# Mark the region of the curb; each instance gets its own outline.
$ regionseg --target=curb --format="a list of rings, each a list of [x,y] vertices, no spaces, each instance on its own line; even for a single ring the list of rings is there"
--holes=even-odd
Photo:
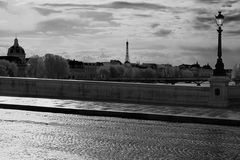
[[[124,118],[130,119],[149,120],[164,121],[168,122],[183,123],[192,123],[207,124],[216,125],[235,126],[240,126],[240,120],[225,119],[209,118],[197,117],[183,116],[175,115],[157,114],[129,112],[108,111],[92,110],[91,110],[64,108],[43,107],[39,106],[19,105],[11,104],[0,104],[0,108],[5,109],[12,109],[29,111],[44,112],[60,113],[69,114],[73,114],[89,116],[111,117]]]

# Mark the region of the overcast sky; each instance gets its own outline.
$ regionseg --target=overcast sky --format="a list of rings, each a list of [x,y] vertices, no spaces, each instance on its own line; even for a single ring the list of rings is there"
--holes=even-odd
[[[234,64],[240,63],[240,0],[144,0],[119,1],[109,0],[8,0],[4,1],[0,1],[0,55],[6,55],[7,49],[11,46],[16,34],[20,44],[25,50],[28,57],[35,55],[43,55],[46,53],[52,53],[61,55],[66,58],[89,62],[108,61],[111,59],[118,59],[123,62],[125,58],[125,43],[128,38],[130,58],[130,62],[151,63],[169,63],[175,65],[186,63],[191,64],[197,61],[202,65],[208,63],[212,66],[216,64],[217,48],[217,34],[214,16],[217,14],[218,10],[222,10],[225,17],[225,22],[223,28],[223,55],[225,66],[231,69]]]

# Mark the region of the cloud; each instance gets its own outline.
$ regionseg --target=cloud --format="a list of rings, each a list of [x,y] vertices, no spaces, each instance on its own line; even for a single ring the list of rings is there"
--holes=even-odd
[[[89,25],[90,25],[88,21],[82,21],[78,19],[71,19],[55,18],[57,19],[53,19],[45,21],[39,22],[37,25],[36,32],[41,32],[45,34],[54,35],[72,35],[83,34],[96,33],[101,31],[93,28],[90,28]]]
[[[0,1],[0,8],[2,8],[6,9],[8,5],[8,2],[2,1]]]
[[[205,23],[211,23],[215,21],[213,20],[215,20],[213,16],[211,17],[209,17],[197,16],[196,19],[198,22]]]
[[[210,13],[210,11],[208,9],[204,8],[191,8],[190,10],[194,12],[196,15],[201,15],[199,16],[204,15],[209,15]]]
[[[42,8],[37,7],[33,7],[33,9],[34,9],[40,13],[41,15],[46,16],[47,16],[54,13],[60,13],[63,11],[57,11],[52,9]]]
[[[67,32],[72,32],[77,31],[81,28],[82,28],[87,25],[83,23],[81,25],[79,21],[75,20],[66,19],[58,18],[59,19],[54,19],[45,21],[38,23],[38,27],[37,25],[38,30],[46,32],[62,32],[63,34]]]
[[[160,29],[159,31],[152,33],[156,36],[161,37],[166,37],[171,34],[172,34],[172,31],[167,29]]]
[[[114,20],[113,15],[113,13],[107,12],[90,11],[89,11],[87,11],[79,13],[80,18],[90,18],[95,21],[106,21],[110,22],[110,21]]]
[[[211,4],[215,4],[222,3],[224,1],[222,0],[197,0],[198,3],[202,3]]]
[[[240,34],[240,29],[236,30],[227,30],[226,33],[230,34],[232,36],[239,36]]]
[[[116,22],[114,16],[113,18],[113,13],[107,12],[91,11],[84,11],[86,12],[82,12],[78,13],[79,17],[82,19],[88,19],[90,20],[92,25],[91,27],[116,27],[120,26],[120,23]]]
[[[151,23],[151,28],[155,28],[161,25],[158,23],[153,23],[152,25]]]
[[[237,0],[229,0],[225,2],[222,6],[222,7],[226,7],[231,8],[233,4],[238,3],[236,2],[240,2]]]
[[[152,17],[152,15],[142,14],[134,14],[135,16],[140,17],[147,18]]]
[[[196,13],[197,13],[198,16],[195,17],[193,21],[193,27],[198,30],[207,30],[211,28],[212,25],[216,23],[215,21],[215,17],[216,16],[212,15],[203,9],[198,9],[193,11]],[[227,10],[223,12],[224,16],[224,23],[236,23],[240,22],[240,10]],[[199,12],[201,13],[200,15],[198,14]]]
[[[217,59],[217,46],[206,46],[202,47],[196,46],[182,46],[179,48],[183,51],[182,52],[181,54],[184,56],[193,57],[197,60],[203,64],[210,63],[213,67],[216,63]],[[240,58],[238,55],[240,51],[240,48],[231,48],[223,47],[222,51],[223,55],[223,61],[225,65],[225,68],[230,68],[235,64],[239,64],[240,60]]]
[[[130,9],[147,10],[164,10],[168,8],[169,7],[165,7],[167,6],[152,3],[140,2],[135,3],[133,2],[119,1],[115,1],[115,2],[103,4],[97,5],[80,4],[70,3],[61,4],[55,3],[48,3],[42,4],[42,6],[57,7],[75,7],[92,8],[104,8],[121,9]]]
[[[8,44],[0,44],[0,47],[3,48],[9,48],[11,46]]]
[[[0,30],[0,37],[6,37],[13,36],[15,33],[13,31],[5,30]]]
[[[87,6],[85,7],[93,6],[95,5],[87,5],[81,4],[67,3],[61,4],[63,3],[45,3],[40,5],[43,5],[41,6],[55,7],[80,7]]]
[[[194,29],[199,30],[209,30],[212,26],[208,24],[197,22],[195,22],[193,26]]]
[[[108,4],[101,5],[101,7],[111,8],[118,9],[138,9],[142,10],[149,9],[156,10],[167,9],[167,7],[165,6],[151,3],[147,3],[141,2],[136,3],[121,1],[115,1],[117,2],[113,2]]]
[[[212,17],[208,16],[197,16],[193,21],[193,25],[192,25],[194,29],[199,30],[208,30],[212,27],[215,22],[215,20],[213,16]]]
[[[225,14],[225,16],[224,23],[239,22],[240,20],[240,15],[239,10],[237,11],[238,10],[234,10],[230,13]]]
[[[210,5],[214,5],[215,8],[223,9],[225,8],[229,8],[234,7],[232,6],[239,2],[239,0],[196,0],[196,2],[203,4]]]

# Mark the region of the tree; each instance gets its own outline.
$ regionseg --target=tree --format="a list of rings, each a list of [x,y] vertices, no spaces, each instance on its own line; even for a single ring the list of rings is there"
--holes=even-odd
[[[63,78],[67,78],[69,74],[70,70],[68,63],[63,57],[56,55],[50,54],[46,54],[44,57],[44,61],[46,72],[46,77],[49,78],[55,78],[59,79]]]
[[[108,79],[110,75],[109,67],[103,66],[102,66],[98,68],[97,71],[98,74],[101,79]]]
[[[27,75],[30,77],[42,78],[46,76],[46,71],[43,57],[35,56],[32,57],[31,56],[28,62],[27,73]]]
[[[0,76],[8,76],[8,74],[5,66],[1,65],[0,66]]]
[[[142,73],[140,69],[135,67],[133,68],[132,69],[132,77],[137,79],[142,78]]]
[[[236,84],[237,85],[239,85],[240,83],[240,65],[239,64],[235,64],[232,70],[232,72],[231,77]]]
[[[132,67],[126,67],[125,66],[124,71],[123,77],[126,78],[132,78],[133,72]]]
[[[239,64],[235,64],[232,70],[232,78],[235,79],[240,79],[240,65]]]
[[[210,77],[212,74],[212,70],[210,69],[205,69],[201,68],[199,71],[199,77]]]
[[[181,72],[181,76],[184,78],[190,78],[194,77],[194,76],[191,70],[187,69],[182,69]]]
[[[115,65],[116,69],[117,69],[119,78],[122,78],[124,73],[124,67],[121,65]]]
[[[150,78],[155,78],[156,77],[156,73],[153,69],[149,68],[145,69],[143,69],[141,73],[142,74],[142,78],[147,78],[145,79]]]
[[[109,69],[110,73],[110,77],[113,78],[118,78],[119,77],[118,72],[118,71],[114,66],[110,66]]]
[[[166,66],[164,70],[164,77],[174,77],[175,75],[175,71],[174,67],[170,66]]]
[[[178,66],[174,66],[176,67],[173,67],[173,74],[174,78],[180,77],[181,73],[180,75],[180,68]]]
[[[7,61],[8,60],[0,60],[0,75],[3,76],[11,76],[9,77],[17,76],[18,68],[16,63]]]

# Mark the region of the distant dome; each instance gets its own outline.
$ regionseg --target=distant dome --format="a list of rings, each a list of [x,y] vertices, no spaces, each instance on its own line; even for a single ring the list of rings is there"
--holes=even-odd
[[[25,60],[25,53],[24,49],[20,46],[19,47],[18,40],[19,39],[15,38],[14,43],[14,45],[9,48],[8,51],[7,56],[11,56],[18,57],[23,60]]]

